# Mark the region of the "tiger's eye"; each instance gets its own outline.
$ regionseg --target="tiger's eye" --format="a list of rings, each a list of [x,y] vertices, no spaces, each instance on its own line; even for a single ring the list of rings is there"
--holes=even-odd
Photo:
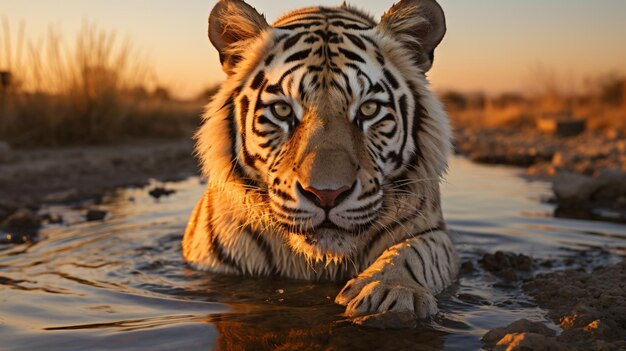
[[[359,109],[359,112],[362,117],[369,118],[373,117],[378,114],[378,113],[380,109],[380,105],[378,102],[374,101],[369,101],[362,104]]]
[[[292,107],[288,104],[283,102],[278,102],[274,104],[273,104],[271,110],[272,108],[272,113],[278,118],[282,120],[286,119],[292,115],[293,111]]]

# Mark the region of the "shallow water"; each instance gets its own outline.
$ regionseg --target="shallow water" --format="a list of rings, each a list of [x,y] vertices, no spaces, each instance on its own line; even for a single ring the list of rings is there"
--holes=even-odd
[[[49,208],[44,211],[62,213],[69,225],[47,226],[36,243],[0,247],[0,350],[119,350],[294,349],[377,350],[420,349],[471,350],[481,348],[480,337],[489,329],[523,318],[544,322],[546,313],[535,306],[519,287],[520,283],[508,284],[481,268],[476,262],[482,255],[500,250],[527,254],[540,261],[554,260],[554,265],[538,266],[536,272],[562,269],[565,261],[590,267],[609,263],[626,254],[626,225],[552,218],[553,206],[540,202],[551,193],[547,182],[526,182],[515,168],[478,166],[460,158],[454,158],[447,182],[444,186],[444,211],[464,261],[472,261],[476,269],[463,275],[457,283],[439,297],[441,313],[431,321],[411,330],[379,331],[355,327],[341,316],[342,308],[331,301],[342,286],[277,280],[267,281],[215,275],[191,270],[182,262],[180,242],[188,216],[204,188],[197,178],[165,185],[178,191],[172,196],[155,200],[143,189],[122,190],[108,197],[100,207],[110,212],[106,221],[84,223],[81,208]]]

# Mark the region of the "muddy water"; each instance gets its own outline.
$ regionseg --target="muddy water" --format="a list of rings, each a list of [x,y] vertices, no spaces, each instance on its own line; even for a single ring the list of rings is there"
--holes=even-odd
[[[176,194],[157,201],[148,196],[146,189],[123,190],[108,197],[102,207],[110,212],[105,222],[82,223],[82,209],[50,208],[45,210],[62,213],[69,225],[47,226],[36,243],[0,247],[0,350],[119,350],[296,349],[375,350],[420,349],[473,350],[481,347],[480,338],[487,330],[523,318],[544,321],[546,313],[534,305],[519,287],[519,282],[507,283],[481,268],[477,262],[483,254],[501,250],[528,254],[539,261],[554,260],[552,265],[538,265],[536,272],[563,269],[564,262],[583,263],[589,266],[607,264],[626,254],[626,225],[552,218],[553,207],[540,201],[550,193],[548,183],[523,181],[516,169],[479,166],[458,158],[453,160],[450,175],[444,187],[444,210],[464,261],[472,261],[475,269],[464,274],[457,284],[440,296],[440,315],[412,330],[378,331],[354,327],[341,316],[342,308],[331,303],[341,286],[333,284],[316,284],[279,280],[267,281],[215,275],[191,270],[181,260],[180,242],[187,218],[204,187],[197,179],[167,184]]]

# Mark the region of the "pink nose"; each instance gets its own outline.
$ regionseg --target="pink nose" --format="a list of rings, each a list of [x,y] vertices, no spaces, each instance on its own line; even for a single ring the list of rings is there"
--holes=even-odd
[[[330,190],[319,190],[313,187],[309,187],[302,189],[306,192],[310,194],[304,194],[307,195],[311,194],[318,201],[314,201],[321,207],[327,209],[333,208],[338,204],[337,199],[343,194],[351,190],[350,186],[344,186],[338,189]],[[312,198],[312,196],[307,196],[308,198]]]

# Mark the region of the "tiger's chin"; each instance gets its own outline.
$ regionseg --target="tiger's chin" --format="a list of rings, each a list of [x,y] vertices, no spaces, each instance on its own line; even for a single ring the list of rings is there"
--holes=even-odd
[[[291,232],[287,234],[290,248],[295,252],[303,255],[309,260],[313,262],[323,261],[329,263],[341,263],[351,259],[352,256],[357,252],[359,240],[357,236],[352,233],[340,229],[320,228],[314,231],[306,233],[295,233]]]

